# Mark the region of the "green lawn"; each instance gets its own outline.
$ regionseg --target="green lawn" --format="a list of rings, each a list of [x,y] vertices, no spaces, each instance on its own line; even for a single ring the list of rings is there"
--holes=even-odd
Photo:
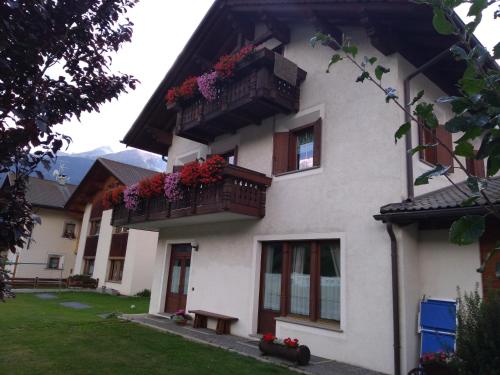
[[[78,293],[66,292],[57,294],[59,298],[55,300],[42,300],[31,294],[19,294],[14,300],[10,299],[5,303],[0,303],[0,374],[160,374],[291,374],[288,370],[219,349],[191,342],[176,336],[166,334],[115,318],[103,319],[96,314],[115,312],[138,313],[147,312],[148,298],[129,298],[91,293]],[[61,306],[59,302],[76,301],[88,304],[93,308],[82,310],[76,310]]]

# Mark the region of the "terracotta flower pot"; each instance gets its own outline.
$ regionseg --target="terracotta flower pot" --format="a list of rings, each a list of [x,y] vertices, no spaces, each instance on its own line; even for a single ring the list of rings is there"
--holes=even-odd
[[[307,365],[310,360],[310,351],[308,347],[304,345],[301,345],[296,348],[293,348],[271,342],[267,342],[260,339],[259,346],[260,351],[264,354],[278,357],[283,358],[296,363],[300,365]]]

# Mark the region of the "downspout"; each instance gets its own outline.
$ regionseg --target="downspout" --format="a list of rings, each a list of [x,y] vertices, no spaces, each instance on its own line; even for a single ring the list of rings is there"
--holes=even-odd
[[[392,294],[393,324],[393,334],[394,356],[394,375],[401,375],[401,356],[400,327],[399,302],[399,282],[398,259],[398,249],[397,242],[392,223],[389,222],[385,225],[391,241],[391,263],[392,285]]]
[[[440,61],[450,53],[452,45],[422,65],[410,74],[404,79],[404,93],[405,123],[411,122],[411,118],[410,113],[411,113],[410,82],[414,77],[421,73],[426,69]],[[411,131],[408,131],[405,136],[406,156],[406,167],[407,197],[408,200],[414,200],[414,187],[413,182],[414,178],[413,173],[413,163],[412,156],[410,152],[412,148],[412,138]]]

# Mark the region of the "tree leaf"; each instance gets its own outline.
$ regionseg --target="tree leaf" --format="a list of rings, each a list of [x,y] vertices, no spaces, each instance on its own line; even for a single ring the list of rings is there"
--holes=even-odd
[[[465,60],[469,59],[469,58],[465,50],[462,48],[456,45],[455,45],[451,47],[450,50],[458,60]]]
[[[485,230],[485,217],[478,215],[468,215],[464,216],[453,222],[450,229],[449,236],[450,241],[458,245],[468,245],[473,243],[477,241],[483,234]]]
[[[475,154],[473,145],[468,142],[460,142],[455,148],[454,152],[456,155],[463,156],[467,158],[474,158]]]
[[[386,68],[380,65],[378,65],[375,69],[375,74],[376,78],[380,81],[382,78],[383,74],[390,72],[390,69],[388,68]]]
[[[424,122],[425,126],[429,127],[430,128],[437,128],[438,124],[438,121],[436,117],[433,112],[434,105],[430,103],[422,102],[417,105],[414,111],[414,114]]]
[[[346,46],[342,47],[342,49],[346,54],[350,54],[355,58],[358,52],[358,50],[357,46],[353,45],[349,45],[351,46]]]
[[[452,34],[455,30],[453,25],[448,21],[442,8],[434,7],[434,14],[433,18],[432,23],[434,27],[437,32],[443,35],[448,35]]]
[[[423,91],[425,90],[422,90],[418,92],[416,96],[415,96],[410,104],[412,106],[418,102],[423,96],[425,92]]]
[[[428,148],[436,147],[437,146],[437,142],[436,144],[425,144],[419,145],[407,151],[413,156],[416,153],[422,151],[423,151]]]
[[[486,0],[473,0],[468,12],[467,16],[476,16],[480,15],[483,10],[488,6],[488,1]]]
[[[469,118],[462,116],[458,116],[451,119],[447,122],[445,123],[445,127],[448,132],[452,133],[463,132],[469,129]]]
[[[330,69],[332,65],[342,60],[342,57],[338,54],[336,54],[332,56],[328,65],[327,72],[328,74],[330,71]]]
[[[369,77],[369,73],[366,71],[364,71],[361,75],[357,77],[356,82],[362,82]]]
[[[478,199],[481,197],[479,196],[472,196],[462,201],[460,205],[461,206],[463,207],[472,206],[476,204]]]
[[[395,133],[394,135],[395,139],[395,144],[400,139],[406,134],[408,133],[408,132],[411,128],[411,123],[409,122],[405,122],[407,123],[402,124]]]
[[[415,179],[415,186],[417,186],[427,184],[432,177],[440,176],[445,174],[449,171],[450,167],[451,166],[444,166],[440,164],[438,164],[432,169],[424,173]]]
[[[496,44],[493,48],[493,55],[494,59],[500,59],[500,42]]]
[[[377,58],[376,57],[372,57],[368,59],[368,61],[372,66],[377,60]]]

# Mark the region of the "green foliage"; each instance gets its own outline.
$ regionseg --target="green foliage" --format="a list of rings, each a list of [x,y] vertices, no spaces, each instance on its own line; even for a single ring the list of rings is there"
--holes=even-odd
[[[375,74],[376,78],[380,81],[382,78],[383,74],[389,73],[390,71],[390,69],[388,68],[386,68],[380,65],[378,65],[375,69]]]
[[[415,117],[423,122],[426,127],[431,128],[435,128],[438,126],[438,122],[437,118],[434,113],[434,105],[430,103],[423,102],[416,105],[414,112]]]
[[[136,296],[141,297],[145,297],[149,298],[151,295],[151,290],[149,289],[145,289],[141,291],[136,294]]]
[[[342,57],[338,54],[336,54],[332,56],[330,61],[326,72],[329,73],[330,71],[331,66],[338,62],[342,60]]]
[[[456,351],[460,366],[460,374],[467,375],[497,375],[500,368],[500,293],[496,292],[489,295],[482,299],[477,291],[460,296],[458,306],[458,316],[457,339]]]
[[[395,143],[405,135],[411,128],[411,124],[410,122],[406,122],[399,127],[394,136],[395,136]]]
[[[449,236],[450,242],[454,243],[458,245],[468,245],[474,243],[477,239],[481,237],[485,230],[485,220],[484,216],[478,215],[468,215],[464,216],[453,222],[449,232]]]
[[[445,175],[449,171],[450,167],[451,166],[444,166],[440,164],[437,164],[434,168],[424,173],[418,177],[416,178],[414,183],[416,186],[421,185],[428,184],[430,179],[434,177]]]
[[[449,22],[442,8],[435,7],[434,10],[433,20],[432,21],[433,25],[437,32],[444,35],[448,35],[453,34],[455,30],[453,25]]]

